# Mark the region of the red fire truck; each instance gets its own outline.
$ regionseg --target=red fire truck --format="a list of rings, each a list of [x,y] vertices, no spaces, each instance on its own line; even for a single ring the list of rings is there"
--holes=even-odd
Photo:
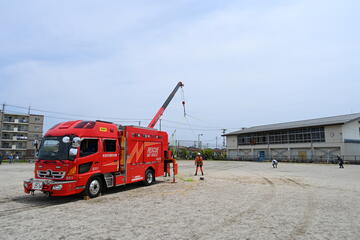
[[[34,193],[34,191],[41,191],[50,196],[64,196],[82,193],[92,198],[98,196],[104,189],[136,182],[143,181],[146,186],[155,182],[155,178],[164,175],[164,171],[169,173],[170,163],[173,163],[173,175],[177,175],[177,165],[168,146],[168,136],[166,132],[154,129],[154,127],[177,91],[183,85],[180,81],[147,127],[131,126],[119,126],[111,122],[99,121],[84,121],[80,120],[63,122],[56,125],[47,131],[40,145],[34,171],[35,177],[24,181],[24,193]]]

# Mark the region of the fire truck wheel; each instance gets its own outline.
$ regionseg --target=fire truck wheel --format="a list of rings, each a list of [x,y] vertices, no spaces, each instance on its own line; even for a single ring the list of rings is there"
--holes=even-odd
[[[93,198],[98,197],[101,192],[103,187],[101,179],[98,177],[93,177],[91,178],[90,178],[86,186],[85,192],[86,196],[90,196],[88,197]]]
[[[146,170],[145,174],[145,178],[144,183],[146,186],[151,185],[153,182],[154,184],[155,178],[153,170],[149,169],[147,170]]]

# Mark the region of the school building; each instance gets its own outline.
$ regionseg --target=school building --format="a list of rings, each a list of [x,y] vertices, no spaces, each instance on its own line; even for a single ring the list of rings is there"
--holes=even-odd
[[[322,118],[291,122],[258,126],[256,126],[225,134],[227,155],[229,159],[248,160],[255,160],[259,161],[273,159],[304,162],[335,162],[338,155],[343,157],[345,161],[354,162],[360,162],[360,113],[352,114]]]

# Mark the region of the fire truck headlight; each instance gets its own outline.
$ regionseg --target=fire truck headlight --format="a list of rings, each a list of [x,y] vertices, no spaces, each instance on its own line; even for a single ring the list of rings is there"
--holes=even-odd
[[[55,185],[51,188],[54,190],[61,190],[63,186],[64,185]]]

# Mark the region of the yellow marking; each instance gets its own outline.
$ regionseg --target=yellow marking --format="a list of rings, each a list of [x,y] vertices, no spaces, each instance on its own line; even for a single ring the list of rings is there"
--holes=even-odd
[[[147,147],[156,145],[160,144],[159,145],[162,143],[158,142],[144,142],[146,148]]]
[[[102,132],[107,132],[107,128],[105,127],[101,127],[98,129]]]
[[[108,166],[117,165],[117,162],[113,162],[113,163],[104,164],[103,166]]]

